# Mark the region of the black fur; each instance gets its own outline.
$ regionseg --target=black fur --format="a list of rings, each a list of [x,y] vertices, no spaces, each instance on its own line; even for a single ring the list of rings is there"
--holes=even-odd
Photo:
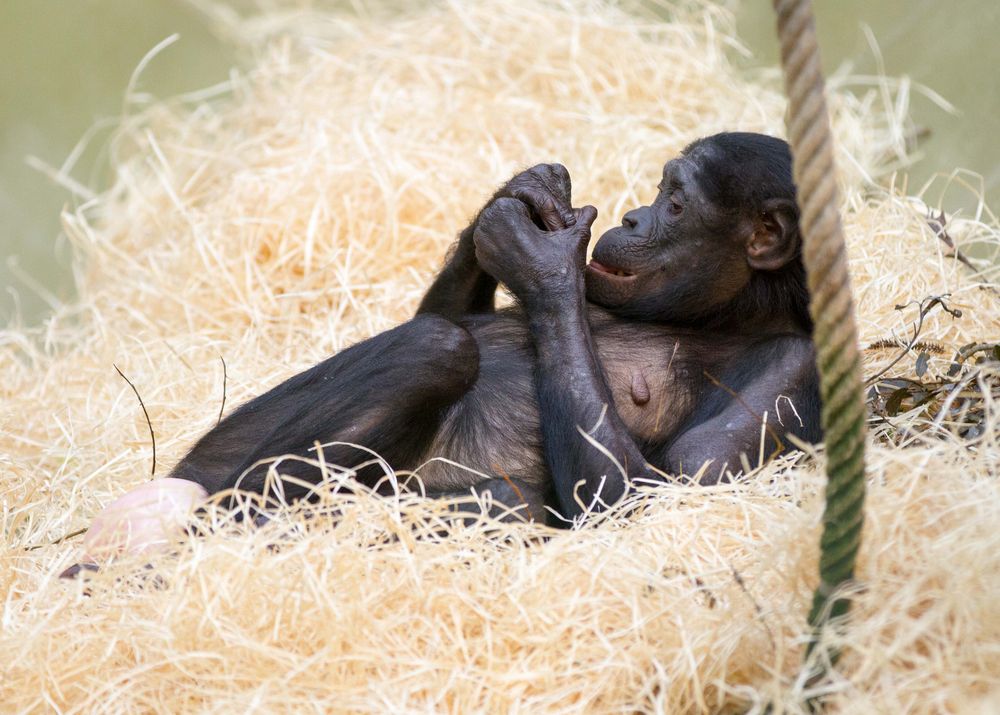
[[[345,350],[240,407],[204,436],[171,474],[196,481],[212,493],[232,487],[265,492],[266,458],[286,454],[315,459],[314,445],[345,441],[376,451],[397,469],[417,469],[429,494],[489,493],[501,503],[523,502],[533,518],[545,502],[566,518],[618,501],[637,479],[654,477],[647,464],[674,473],[697,474],[708,483],[739,467],[742,455],[756,464],[764,412],[769,415],[764,454],[789,445],[789,434],[812,442],[822,438],[805,277],[800,255],[791,159],[786,142],[758,134],[728,133],[696,141],[665,168],[660,194],[652,205],[628,212],[622,226],[607,232],[594,249],[595,262],[584,270],[580,241],[587,240],[594,211],[571,208],[569,174],[560,165],[540,165],[520,174],[499,190],[461,236],[412,321]],[[371,460],[371,454],[353,447],[327,446],[324,461],[353,468]],[[286,461],[279,471],[307,484],[317,481],[318,469],[302,461]],[[499,280],[510,286],[522,307],[496,312],[493,298]],[[756,241],[773,271],[751,267],[750,252]],[[357,477],[372,486],[382,470],[367,467]],[[309,488],[289,484],[284,497],[301,497]]]

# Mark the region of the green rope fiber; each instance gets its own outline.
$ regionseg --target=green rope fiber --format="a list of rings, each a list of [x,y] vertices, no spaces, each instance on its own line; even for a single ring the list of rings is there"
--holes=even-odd
[[[803,257],[808,277],[822,401],[822,421],[825,435],[828,476],[819,568],[820,579],[808,619],[814,633],[805,657],[810,658],[828,621],[846,615],[850,602],[840,588],[851,581],[862,532],[865,489],[864,473],[865,412],[859,350],[852,295],[847,268],[847,255],[841,226],[830,122],[824,95],[824,84],[810,0],[774,0],[789,107],[788,112],[788,135],[794,158],[794,175],[802,214],[800,221],[803,244]],[[835,662],[839,653],[829,652],[829,662]],[[823,670],[816,670],[812,679],[822,677]]]

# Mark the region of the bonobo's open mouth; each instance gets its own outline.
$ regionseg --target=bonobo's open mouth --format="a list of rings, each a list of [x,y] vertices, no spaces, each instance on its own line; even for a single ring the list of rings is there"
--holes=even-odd
[[[640,286],[639,275],[627,269],[609,265],[596,260],[592,260],[587,266],[584,274],[587,299],[592,302],[608,308],[612,308],[627,303]]]
[[[588,265],[587,268],[595,272],[607,275],[612,277],[628,279],[635,278],[635,274],[630,271],[620,268],[608,266],[592,259]]]

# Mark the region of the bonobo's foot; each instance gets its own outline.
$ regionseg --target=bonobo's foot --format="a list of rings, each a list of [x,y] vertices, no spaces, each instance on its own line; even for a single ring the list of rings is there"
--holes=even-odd
[[[512,523],[525,523],[529,522],[546,523],[548,514],[544,497],[538,489],[519,479],[501,478],[494,478],[472,486],[470,491],[451,493],[437,496],[456,498],[474,496],[477,500],[457,501],[450,506],[451,511],[463,517],[467,523],[473,523],[485,514],[498,521]]]
[[[561,164],[539,164],[516,175],[494,196],[494,200],[500,198],[514,198],[524,203],[529,209],[532,219],[541,230],[554,231],[570,227],[575,224],[576,217],[571,204],[571,181],[567,169]]]
[[[84,571],[97,571],[100,561],[119,554],[134,554],[158,550],[174,541],[186,530],[193,510],[208,497],[206,489],[186,479],[164,478],[145,483],[116,499],[97,516],[84,537],[83,544],[84,553],[81,561],[62,572],[61,578],[74,578]]]

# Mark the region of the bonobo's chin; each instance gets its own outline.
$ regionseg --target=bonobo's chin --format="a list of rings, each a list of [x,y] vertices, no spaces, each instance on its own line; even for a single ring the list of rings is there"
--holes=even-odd
[[[610,272],[599,264],[592,263],[586,266],[584,277],[585,281],[586,299],[593,303],[612,310],[616,308],[627,304],[634,296],[639,284],[640,276],[632,274],[628,275],[621,275]]]

